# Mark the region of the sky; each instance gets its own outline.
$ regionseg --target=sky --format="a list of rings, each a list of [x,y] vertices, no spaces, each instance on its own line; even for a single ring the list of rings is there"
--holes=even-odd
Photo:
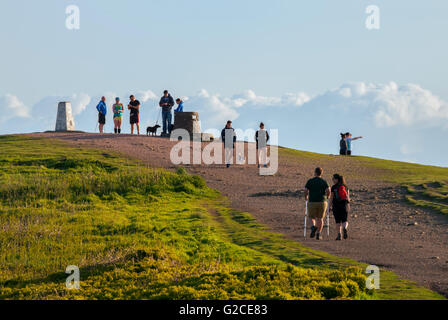
[[[330,154],[338,153],[339,133],[348,131],[365,138],[354,143],[354,154],[443,166],[448,166],[448,150],[446,140],[448,132],[448,89],[446,84],[448,43],[445,39],[448,29],[448,2],[443,0],[412,1],[396,0],[320,0],[308,1],[286,0],[269,1],[261,0],[156,0],[105,1],[101,0],[1,0],[0,8],[0,134],[54,130],[58,101],[68,100],[72,102],[77,129],[92,132],[97,128],[95,107],[102,95],[106,95],[109,106],[115,96],[119,96],[126,104],[129,94],[135,94],[142,103],[142,126],[156,123],[158,115],[157,102],[163,90],[168,88],[174,97],[184,97],[186,111],[198,111],[203,130],[219,130],[229,118],[234,121],[234,127],[243,129],[256,128],[260,121],[265,122],[268,129],[279,129],[279,145]],[[79,30],[70,30],[66,24],[66,7],[75,4],[80,12]],[[366,8],[371,5],[379,7],[380,29],[366,29]],[[110,113],[105,131],[113,131]],[[130,131],[126,120],[122,129]]]

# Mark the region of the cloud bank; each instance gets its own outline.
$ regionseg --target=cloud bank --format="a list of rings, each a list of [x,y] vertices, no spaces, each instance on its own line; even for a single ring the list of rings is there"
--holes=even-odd
[[[203,89],[192,95],[182,97],[185,102],[184,111],[199,111],[203,129],[221,129],[227,120],[234,120],[234,126],[243,129],[256,128],[261,120],[269,127],[279,129],[279,137],[281,145],[326,153],[337,153],[338,133],[350,131],[357,135],[365,135],[365,139],[355,143],[355,153],[400,160],[447,165],[448,152],[441,147],[445,142],[445,137],[448,132],[448,104],[430,91],[415,84],[398,85],[395,81],[383,84],[356,82],[345,84],[312,97],[304,92],[287,93],[277,96],[265,96],[256,94],[252,89],[230,96],[223,96]],[[102,95],[92,97],[85,93],[79,93],[69,96],[56,96],[46,97],[29,108],[18,97],[8,94],[0,97],[0,133],[53,130],[56,114],[57,102],[65,100],[71,101],[77,129],[94,132],[97,118],[95,107]],[[142,126],[153,125],[160,117],[159,96],[149,89],[135,92],[136,97],[142,102],[141,119]],[[106,97],[110,106],[117,94],[107,92]],[[112,132],[112,120],[109,116],[106,131]],[[126,114],[123,128],[126,133],[129,127]],[[129,95],[122,95],[122,102],[126,107]]]

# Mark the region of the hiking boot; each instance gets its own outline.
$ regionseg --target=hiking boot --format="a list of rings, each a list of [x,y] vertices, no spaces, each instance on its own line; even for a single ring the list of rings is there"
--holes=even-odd
[[[317,233],[316,236],[316,240],[321,240],[322,239],[320,233]]]
[[[338,233],[338,235],[336,239],[336,241],[338,241],[342,240],[342,238],[341,233]]]
[[[348,237],[348,232],[346,228],[344,228],[343,231],[343,235],[344,239],[347,239]]]
[[[317,229],[314,225],[313,227],[312,225],[311,230],[310,238],[314,238],[316,234]]]

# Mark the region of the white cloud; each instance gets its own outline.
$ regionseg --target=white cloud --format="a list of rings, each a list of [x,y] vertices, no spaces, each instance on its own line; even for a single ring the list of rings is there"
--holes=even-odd
[[[21,101],[20,101],[18,97],[10,94],[3,95],[5,96],[0,96],[0,123],[16,117],[25,118],[30,116],[29,112],[29,108]]]
[[[90,104],[91,100],[90,96],[84,93],[80,93],[82,94],[74,94],[70,97],[67,97],[67,100],[71,102],[72,106],[72,111],[74,115],[75,116],[79,114],[84,111],[89,104]]]
[[[150,100],[154,100],[158,101],[159,98],[158,97],[154,92],[150,90],[145,90],[147,91],[138,91],[136,94],[136,96],[141,97],[137,99],[143,103],[144,103]]]
[[[427,90],[418,85],[410,84],[400,86],[393,82],[385,84],[368,84],[360,82],[355,83],[345,84],[336,89],[328,91],[310,100],[309,104],[316,104],[322,107],[329,106],[333,109],[354,112],[362,111],[370,115],[374,124],[378,127],[407,126],[411,126],[417,123],[436,126],[441,124],[441,121],[448,119],[448,104]]]
[[[185,98],[186,104],[184,107],[184,111],[195,111],[199,112],[199,116],[203,124],[205,123],[208,128],[217,126],[221,126],[224,121],[236,119],[239,115],[234,106],[229,99],[223,98],[218,95],[209,94],[205,89],[201,89],[196,95],[189,97]]]
[[[352,131],[355,135],[362,135],[366,138],[354,143],[355,153],[394,159],[410,157],[420,162],[441,164],[448,156],[448,152],[439,146],[444,145],[448,124],[448,104],[429,91],[416,84],[399,85],[394,82],[379,84],[358,82],[345,84],[312,97],[303,92],[287,93],[277,96],[266,96],[258,95],[252,90],[246,90],[234,95],[225,96],[202,89],[194,95],[184,97],[184,110],[199,112],[202,130],[221,129],[227,120],[234,120],[234,126],[241,129],[256,128],[261,120],[269,127],[279,129],[280,144],[291,147],[325,153],[338,153],[338,132]],[[93,98],[83,92],[69,96],[52,96],[44,98],[29,109],[17,97],[10,95],[0,96],[1,128],[2,132],[23,132],[53,130],[56,116],[57,102],[65,100],[71,101],[77,129],[93,132],[97,121],[97,113],[95,107],[101,96]],[[160,109],[157,104],[159,97],[150,90],[134,92],[138,99],[142,102],[141,117],[142,126],[146,124],[155,124],[160,117]],[[112,103],[116,95],[107,92],[108,106]],[[112,121],[108,114],[106,130],[112,130]],[[124,133],[128,128],[127,121],[124,121]]]

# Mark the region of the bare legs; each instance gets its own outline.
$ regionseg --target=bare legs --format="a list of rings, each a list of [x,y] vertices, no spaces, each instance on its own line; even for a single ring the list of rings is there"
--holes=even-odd
[[[314,227],[315,226],[317,228],[317,232],[320,233],[322,232],[324,226],[323,219],[324,218],[320,218],[316,219],[313,219],[311,220]]]
[[[122,120],[120,118],[116,118],[115,120],[114,118],[114,132],[119,134],[121,133],[121,128]]]
[[[258,166],[266,166],[267,164],[267,147],[263,147],[258,150],[259,154],[258,159]]]
[[[139,127],[139,123],[136,123],[137,131],[138,136],[140,133],[139,134],[140,130]],[[131,135],[133,134],[134,130],[134,124],[131,124]]]
[[[344,223],[341,224],[341,223],[336,224],[336,227],[338,231],[338,233],[342,234],[343,229],[348,229],[348,222],[344,222]]]

